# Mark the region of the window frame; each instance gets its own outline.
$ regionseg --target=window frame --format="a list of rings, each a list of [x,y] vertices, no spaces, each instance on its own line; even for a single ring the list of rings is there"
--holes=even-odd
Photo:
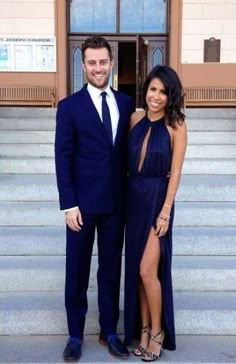
[[[67,0],[67,31],[68,35],[74,35],[78,34],[83,35],[87,35],[88,33],[94,35],[99,34],[106,35],[110,35],[110,36],[119,34],[120,35],[124,36],[135,35],[139,34],[142,35],[144,34],[149,35],[168,35],[169,33],[169,22],[170,18],[169,14],[170,10],[170,0],[163,0],[166,4],[166,17],[165,21],[166,27],[166,32],[160,32],[162,33],[156,32],[139,32],[133,31],[135,32],[121,32],[120,29],[121,4],[121,0],[115,0],[116,2],[116,12],[115,16],[116,22],[116,28],[115,32],[95,32],[91,31],[81,32],[72,32],[70,29],[70,9],[71,1],[73,0]]]

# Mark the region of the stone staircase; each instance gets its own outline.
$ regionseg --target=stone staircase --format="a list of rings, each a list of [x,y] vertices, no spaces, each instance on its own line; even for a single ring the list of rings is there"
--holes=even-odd
[[[65,239],[64,214],[59,211],[54,169],[53,149],[55,122],[55,110],[31,108],[0,108],[0,312],[0,363],[62,363],[61,353],[65,344],[67,332],[64,304],[64,290]],[[236,109],[187,109],[188,138],[189,142],[180,188],[177,197],[174,233],[173,275],[177,340],[177,349],[175,353],[165,352],[162,361],[168,363],[236,363]],[[97,252],[95,243],[92,265],[89,293],[89,310],[86,325],[86,339],[83,356],[81,362],[111,363],[119,360],[111,358],[105,350],[97,344],[98,323],[96,287]],[[119,330],[123,332],[122,313]],[[140,361],[132,356],[129,363]],[[123,294],[121,294],[121,310],[123,305]]]

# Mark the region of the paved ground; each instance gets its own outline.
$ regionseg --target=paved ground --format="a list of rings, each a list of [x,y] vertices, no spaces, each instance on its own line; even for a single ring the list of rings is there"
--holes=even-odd
[[[205,364],[220,363],[236,363],[236,336],[177,336],[177,350],[174,352],[164,351],[160,362],[166,363],[189,364],[201,363]],[[50,364],[63,363],[62,354],[66,341],[66,336],[16,336],[0,336],[0,363],[34,364],[39,363]],[[97,336],[86,336],[83,348],[83,354],[80,363],[85,363],[90,364],[94,363],[98,364],[105,363],[105,364],[114,363],[118,364],[127,362],[129,364],[142,362],[131,354],[130,358],[126,361],[121,361],[110,356],[105,347],[101,346],[97,341]]]

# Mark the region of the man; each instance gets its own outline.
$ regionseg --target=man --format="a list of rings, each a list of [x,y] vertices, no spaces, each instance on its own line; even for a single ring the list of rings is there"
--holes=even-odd
[[[124,359],[130,354],[116,334],[117,325],[119,316],[119,295],[124,223],[124,189],[126,170],[126,150],[127,134],[130,115],[135,109],[133,100],[129,97],[112,89],[108,83],[113,64],[112,52],[109,43],[102,37],[95,36],[86,40],[82,47],[82,55],[83,67],[88,83],[81,90],[58,103],[55,147],[56,171],[60,203],[60,208],[65,211],[65,218],[67,226],[66,266],[65,301],[69,334],[69,339],[63,354],[65,361],[76,361],[80,358],[87,307],[87,293],[94,236],[97,228],[98,260],[99,267],[97,276],[98,288],[99,321],[101,329],[98,342],[108,346],[109,352],[116,357]]]

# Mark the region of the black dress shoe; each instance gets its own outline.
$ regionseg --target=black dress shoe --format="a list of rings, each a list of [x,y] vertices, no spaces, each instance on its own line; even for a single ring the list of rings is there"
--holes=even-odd
[[[76,362],[80,359],[81,355],[81,342],[76,340],[69,340],[65,348],[63,353],[63,357],[66,362]]]
[[[107,336],[100,333],[99,338],[99,342],[103,345],[107,346],[110,354],[117,358],[122,359],[128,359],[129,355],[129,352],[126,347],[122,342],[117,335],[109,335]]]

